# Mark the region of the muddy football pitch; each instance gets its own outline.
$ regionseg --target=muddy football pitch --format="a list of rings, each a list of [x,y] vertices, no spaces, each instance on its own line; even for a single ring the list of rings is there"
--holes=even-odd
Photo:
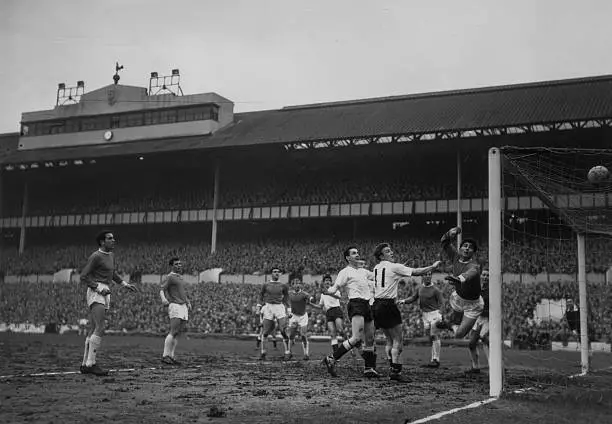
[[[78,370],[83,354],[83,338],[75,335],[34,335],[2,333],[0,337],[0,423],[84,423],[88,422],[139,423],[401,423],[434,421],[440,423],[485,423],[549,422],[553,423],[608,422],[612,413],[612,374],[610,354],[595,354],[592,358],[594,374],[584,377],[569,378],[580,371],[578,353],[509,350],[505,352],[506,375],[505,394],[501,399],[484,404],[489,398],[487,371],[473,377],[463,374],[470,365],[466,347],[443,346],[441,368],[432,370],[421,366],[429,361],[430,350],[427,345],[406,345],[403,353],[404,373],[410,382],[404,383],[389,381],[383,346],[378,346],[378,368],[384,376],[375,380],[363,378],[363,360],[348,353],[339,363],[339,377],[331,378],[320,361],[330,349],[326,342],[312,342],[310,360],[303,361],[300,344],[294,347],[294,359],[283,361],[282,342],[275,351],[270,342],[267,361],[260,361],[254,339],[208,337],[181,339],[176,353],[183,366],[171,367],[160,363],[164,337],[128,336],[105,336],[98,357],[98,364],[113,371],[105,378],[79,374]],[[477,406],[448,415],[435,415],[468,405]]]

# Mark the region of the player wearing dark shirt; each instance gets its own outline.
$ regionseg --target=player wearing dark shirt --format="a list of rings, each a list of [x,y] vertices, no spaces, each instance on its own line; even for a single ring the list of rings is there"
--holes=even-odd
[[[444,278],[455,288],[449,299],[450,305],[454,312],[451,322],[452,326],[443,320],[437,323],[438,328],[452,328],[456,338],[464,338],[472,328],[484,307],[484,302],[481,296],[480,273],[480,267],[475,257],[478,248],[475,240],[465,238],[461,243],[459,251],[452,244],[453,240],[461,233],[461,227],[454,227],[442,236],[441,243],[442,248],[452,265],[452,274]]]
[[[112,232],[104,231],[95,238],[99,249],[90,256],[85,266],[80,273],[80,279],[87,287],[87,303],[90,310],[91,321],[95,325],[89,332],[85,340],[85,347],[83,360],[80,369],[81,373],[102,376],[108,375],[108,371],[102,369],[96,363],[96,355],[101,343],[105,328],[105,317],[110,305],[110,286],[113,282],[131,291],[136,291],[135,286],[122,280],[115,268],[114,255],[115,240]]]
[[[172,268],[171,272],[163,278],[161,286],[160,295],[163,305],[168,306],[168,313],[170,320],[170,331],[165,340],[162,358],[162,362],[168,365],[181,365],[175,358],[175,350],[178,343],[178,339],[181,333],[185,332],[188,320],[188,311],[191,307],[185,292],[185,282],[182,276],[183,272],[183,262],[177,257],[170,259],[169,264]]]
[[[430,275],[425,275],[422,280],[422,285],[413,296],[398,302],[400,304],[408,304],[418,300],[420,308],[422,312],[422,318],[425,330],[430,332],[430,338],[432,345],[431,360],[427,367],[432,368],[438,368],[440,364],[441,342],[439,333],[440,331],[436,325],[442,318],[440,310],[443,304],[443,296],[441,290],[436,287],[433,283]]]
[[[471,360],[471,368],[468,373],[480,373],[478,346],[478,341],[482,340],[482,348],[488,363],[489,354],[488,353],[489,341],[488,337],[489,333],[489,269],[482,269],[480,278],[482,286],[481,293],[484,303],[484,308],[482,313],[478,318],[474,326],[469,335],[469,342],[468,346]]]
[[[293,341],[299,332],[301,339],[304,354],[303,359],[308,361],[309,357],[309,338],[308,329],[309,317],[305,307],[311,304],[311,295],[302,290],[302,281],[298,278],[294,278],[291,283],[291,285],[293,290],[289,293],[289,302],[291,310],[291,314],[289,317],[289,354],[285,359],[290,359],[292,355],[291,350],[291,346]]]
[[[260,303],[256,306],[262,313],[263,322],[262,331],[261,354],[260,359],[265,361],[266,357],[268,335],[273,332],[277,321],[285,349],[285,355],[289,355],[288,344],[288,336],[286,331],[287,321],[287,315],[292,313],[288,303],[289,290],[287,285],[279,281],[281,273],[280,268],[276,267],[271,270],[271,281],[263,284],[260,296]]]

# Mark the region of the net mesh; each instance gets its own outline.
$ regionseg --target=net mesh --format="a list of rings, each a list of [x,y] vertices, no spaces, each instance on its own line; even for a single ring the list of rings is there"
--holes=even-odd
[[[504,365],[506,369],[506,389],[511,391],[520,387],[567,386],[569,376],[580,373],[580,332],[579,317],[577,233],[585,234],[588,308],[588,329],[592,352],[590,358],[591,370],[604,371],[612,362],[611,353],[606,353],[612,340],[612,261],[612,178],[594,183],[587,178],[590,168],[600,165],[612,170],[612,150],[602,150],[506,147],[502,149],[502,269],[504,273],[503,302],[503,338],[508,349],[504,353]]]

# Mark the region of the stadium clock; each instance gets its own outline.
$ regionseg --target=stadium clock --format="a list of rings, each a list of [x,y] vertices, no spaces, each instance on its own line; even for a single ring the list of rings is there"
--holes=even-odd
[[[112,131],[106,131],[104,134],[104,138],[106,141],[110,141],[112,139],[113,135]]]

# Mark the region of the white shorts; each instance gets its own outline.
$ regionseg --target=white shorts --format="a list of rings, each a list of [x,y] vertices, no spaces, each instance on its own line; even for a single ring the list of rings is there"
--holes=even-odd
[[[431,329],[433,333],[441,331],[436,327],[436,323],[442,320],[442,316],[439,310],[434,310],[436,311],[424,312],[423,311],[422,318],[425,330]]]
[[[481,314],[484,308],[484,302],[481,296],[476,300],[467,300],[462,298],[455,292],[453,292],[450,297],[450,305],[454,311],[459,312],[463,312],[465,317],[473,319],[477,319]]]
[[[272,321],[276,319],[282,319],[286,317],[286,310],[284,304],[270,304],[266,303],[262,308],[262,316],[264,320],[268,320]]]
[[[171,319],[177,318],[186,321],[188,321],[188,309],[187,304],[184,304],[170,303],[168,307],[168,312],[170,320]]]
[[[90,308],[94,303],[98,303],[104,305],[106,310],[108,310],[110,306],[110,294],[104,296],[100,295],[97,291],[88,287],[87,292],[87,304]],[[100,290],[105,289],[109,289],[108,284],[98,283],[98,287]]]
[[[300,327],[307,327],[309,320],[308,314],[306,313],[302,315],[292,315],[292,316],[289,320],[289,327],[295,326]]]
[[[473,331],[476,331],[479,335],[481,337],[485,337],[489,332],[489,318],[487,317],[483,317],[482,315],[478,317],[476,322],[473,327]]]

